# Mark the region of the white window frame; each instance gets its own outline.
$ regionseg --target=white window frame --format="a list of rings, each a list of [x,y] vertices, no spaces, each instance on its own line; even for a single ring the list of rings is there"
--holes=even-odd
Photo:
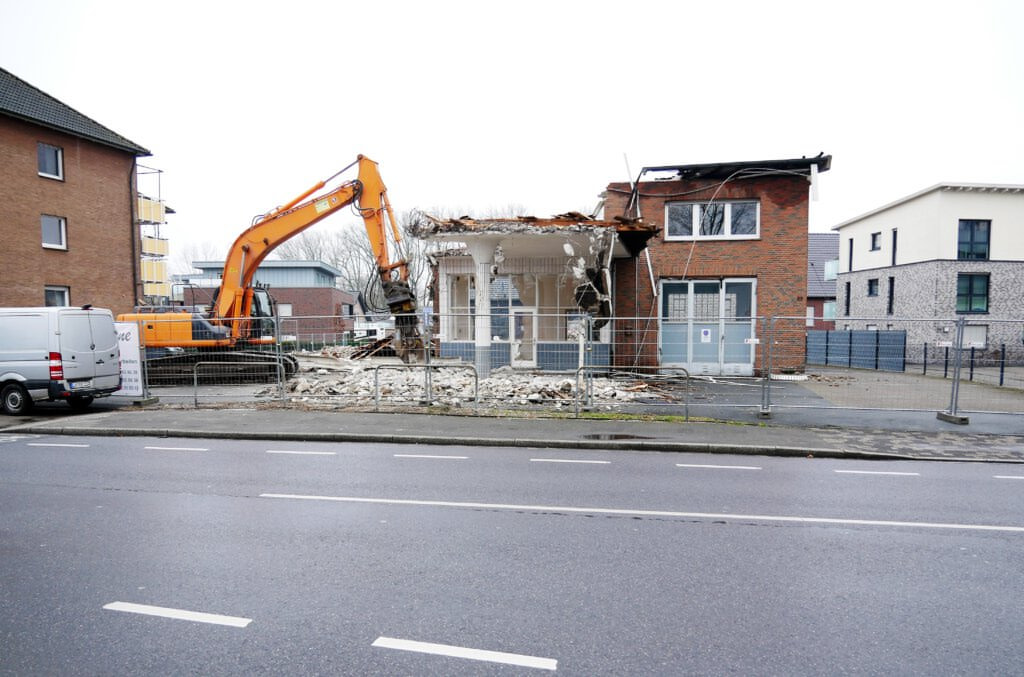
[[[64,217],[46,214],[42,214],[40,220],[42,247],[48,249],[67,250],[67,223]],[[47,218],[56,219],[58,223],[60,231],[60,242],[56,243],[48,242],[42,239],[43,220]]]
[[[59,180],[64,180],[63,148],[38,141],[37,158],[37,170],[39,176]],[[57,173],[53,174],[42,171],[38,166],[38,151],[45,148],[55,151],[57,162]]]
[[[756,199],[734,199],[734,200],[686,202],[665,202],[664,223],[664,233],[665,241],[722,240],[755,240],[760,239],[760,201]],[[755,228],[754,233],[732,234],[732,208],[733,204],[753,204],[755,208]],[[703,208],[710,204],[720,205],[725,207],[723,219],[723,234],[705,235],[700,233],[700,225],[702,220]],[[692,210],[691,215],[692,233],[688,235],[674,235],[669,232],[670,216],[670,210],[688,207]]]
[[[70,306],[70,288],[66,286],[54,285],[46,285],[44,288],[44,304],[46,304],[46,295],[50,293],[60,293],[63,297],[63,303],[57,305],[60,306]]]

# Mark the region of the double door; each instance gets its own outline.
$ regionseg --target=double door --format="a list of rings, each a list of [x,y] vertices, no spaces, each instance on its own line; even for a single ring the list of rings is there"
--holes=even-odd
[[[692,374],[719,375],[752,375],[755,356],[755,333],[756,279],[751,279],[663,281],[661,285],[661,304],[659,342],[660,359],[662,367],[684,367]]]

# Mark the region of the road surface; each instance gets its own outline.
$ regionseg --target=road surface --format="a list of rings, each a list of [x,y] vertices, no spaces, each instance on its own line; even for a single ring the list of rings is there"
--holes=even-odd
[[[158,438],[99,438],[0,434],[0,672],[12,674],[381,674],[510,675],[556,673],[577,675],[756,674],[1013,674],[1024,670],[1020,637],[1024,635],[1024,467],[1018,465],[855,461],[652,453],[300,443]]]

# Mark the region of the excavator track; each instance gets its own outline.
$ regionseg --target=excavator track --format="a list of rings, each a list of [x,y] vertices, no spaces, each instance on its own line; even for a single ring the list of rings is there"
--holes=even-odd
[[[298,370],[298,361],[293,355],[254,351],[197,351],[188,353],[146,358],[146,366],[149,386],[190,384],[196,382],[197,376],[199,384],[275,383],[282,375],[286,379],[291,378]]]

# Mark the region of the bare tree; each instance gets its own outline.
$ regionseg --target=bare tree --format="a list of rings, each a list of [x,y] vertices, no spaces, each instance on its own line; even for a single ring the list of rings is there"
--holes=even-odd
[[[277,257],[284,260],[310,260],[324,262],[341,271],[337,286],[347,290],[361,292],[373,311],[386,312],[377,264],[367,233],[362,224],[349,223],[335,230],[307,230],[279,246],[274,252]],[[407,263],[410,284],[421,302],[427,299],[427,290],[432,273],[428,256],[431,251],[456,247],[458,243],[426,241],[410,235],[410,228],[421,216],[417,210],[400,213],[398,225],[402,238],[398,244],[388,237],[389,259],[393,262],[404,259]],[[528,214],[521,205],[511,203],[505,207],[489,209],[469,218],[489,219],[514,217]],[[467,216],[467,212],[450,209],[437,209],[430,212],[433,217],[443,219]]]
[[[204,242],[191,241],[180,247],[174,245],[169,262],[170,272],[176,274],[185,274],[194,272],[193,261],[216,261],[223,260],[225,252],[219,249],[209,242]]]

